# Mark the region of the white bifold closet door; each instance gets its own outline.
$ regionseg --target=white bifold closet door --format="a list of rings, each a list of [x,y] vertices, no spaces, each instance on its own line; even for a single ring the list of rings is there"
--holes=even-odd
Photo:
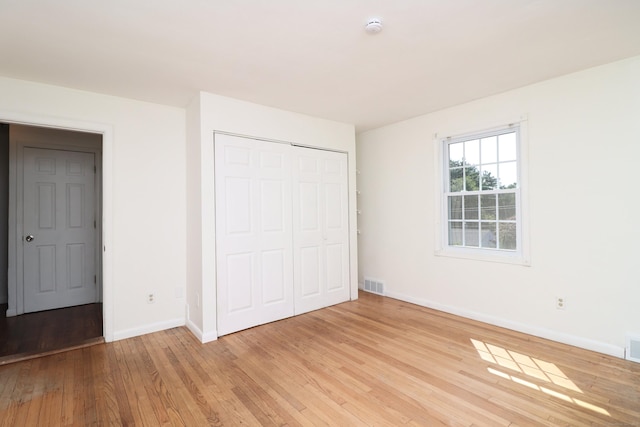
[[[349,299],[349,247],[347,165],[347,154],[299,147],[293,147],[295,153],[293,163],[293,214],[295,307],[295,313],[299,314],[339,303]]]
[[[215,136],[216,241],[217,279],[218,334],[222,335],[294,315],[293,296],[293,281],[291,179],[291,151],[288,145],[219,134]]]
[[[350,295],[349,284],[349,267],[347,165],[346,154],[306,148],[216,133],[215,142],[216,239],[218,334],[223,335],[348,300]]]

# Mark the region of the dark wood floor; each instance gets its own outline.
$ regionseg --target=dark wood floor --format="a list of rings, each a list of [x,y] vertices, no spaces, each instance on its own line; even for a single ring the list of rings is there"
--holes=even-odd
[[[65,349],[78,347],[97,342],[103,341],[102,320],[102,304],[91,304],[26,314],[9,318],[5,316],[7,305],[0,305],[0,365],[41,354],[48,354]]]

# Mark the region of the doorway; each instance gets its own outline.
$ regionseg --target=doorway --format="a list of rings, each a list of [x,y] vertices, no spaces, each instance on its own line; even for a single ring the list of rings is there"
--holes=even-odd
[[[39,335],[33,319],[63,318],[74,315],[81,305],[94,306],[86,312],[97,313],[92,324],[99,323],[99,328],[92,327],[91,332],[69,329],[68,336],[100,335],[90,338],[103,340],[102,313],[102,232],[101,228],[102,212],[101,178],[102,134],[18,124],[3,124],[0,130],[0,175],[5,178],[0,181],[0,217],[3,221],[0,231],[4,243],[0,246],[1,266],[4,261],[8,266],[9,274],[0,280],[0,302],[6,309],[7,321],[1,324],[4,328],[27,323],[32,330],[31,337]],[[79,329],[87,322],[77,322]],[[71,338],[70,346],[77,345]],[[24,314],[38,312],[37,316]]]

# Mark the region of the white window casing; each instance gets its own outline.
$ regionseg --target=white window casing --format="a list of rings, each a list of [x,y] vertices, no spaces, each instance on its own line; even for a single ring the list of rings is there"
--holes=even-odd
[[[435,255],[442,256],[525,265],[530,265],[528,198],[528,134],[527,119],[525,115],[516,120],[506,121],[498,125],[479,127],[475,130],[439,133],[434,136],[434,158],[435,182],[438,187],[435,192],[437,218],[435,242]],[[508,150],[507,146],[514,146],[514,150]],[[515,144],[510,143],[515,137]]]

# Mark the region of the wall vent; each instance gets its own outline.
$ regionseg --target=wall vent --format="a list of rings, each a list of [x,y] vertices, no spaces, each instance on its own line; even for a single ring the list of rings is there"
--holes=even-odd
[[[365,291],[381,295],[384,295],[384,282],[381,281],[376,279],[366,278],[365,276],[364,285],[364,289]]]
[[[640,335],[627,335],[627,345],[625,351],[625,358],[628,360],[640,363]]]

